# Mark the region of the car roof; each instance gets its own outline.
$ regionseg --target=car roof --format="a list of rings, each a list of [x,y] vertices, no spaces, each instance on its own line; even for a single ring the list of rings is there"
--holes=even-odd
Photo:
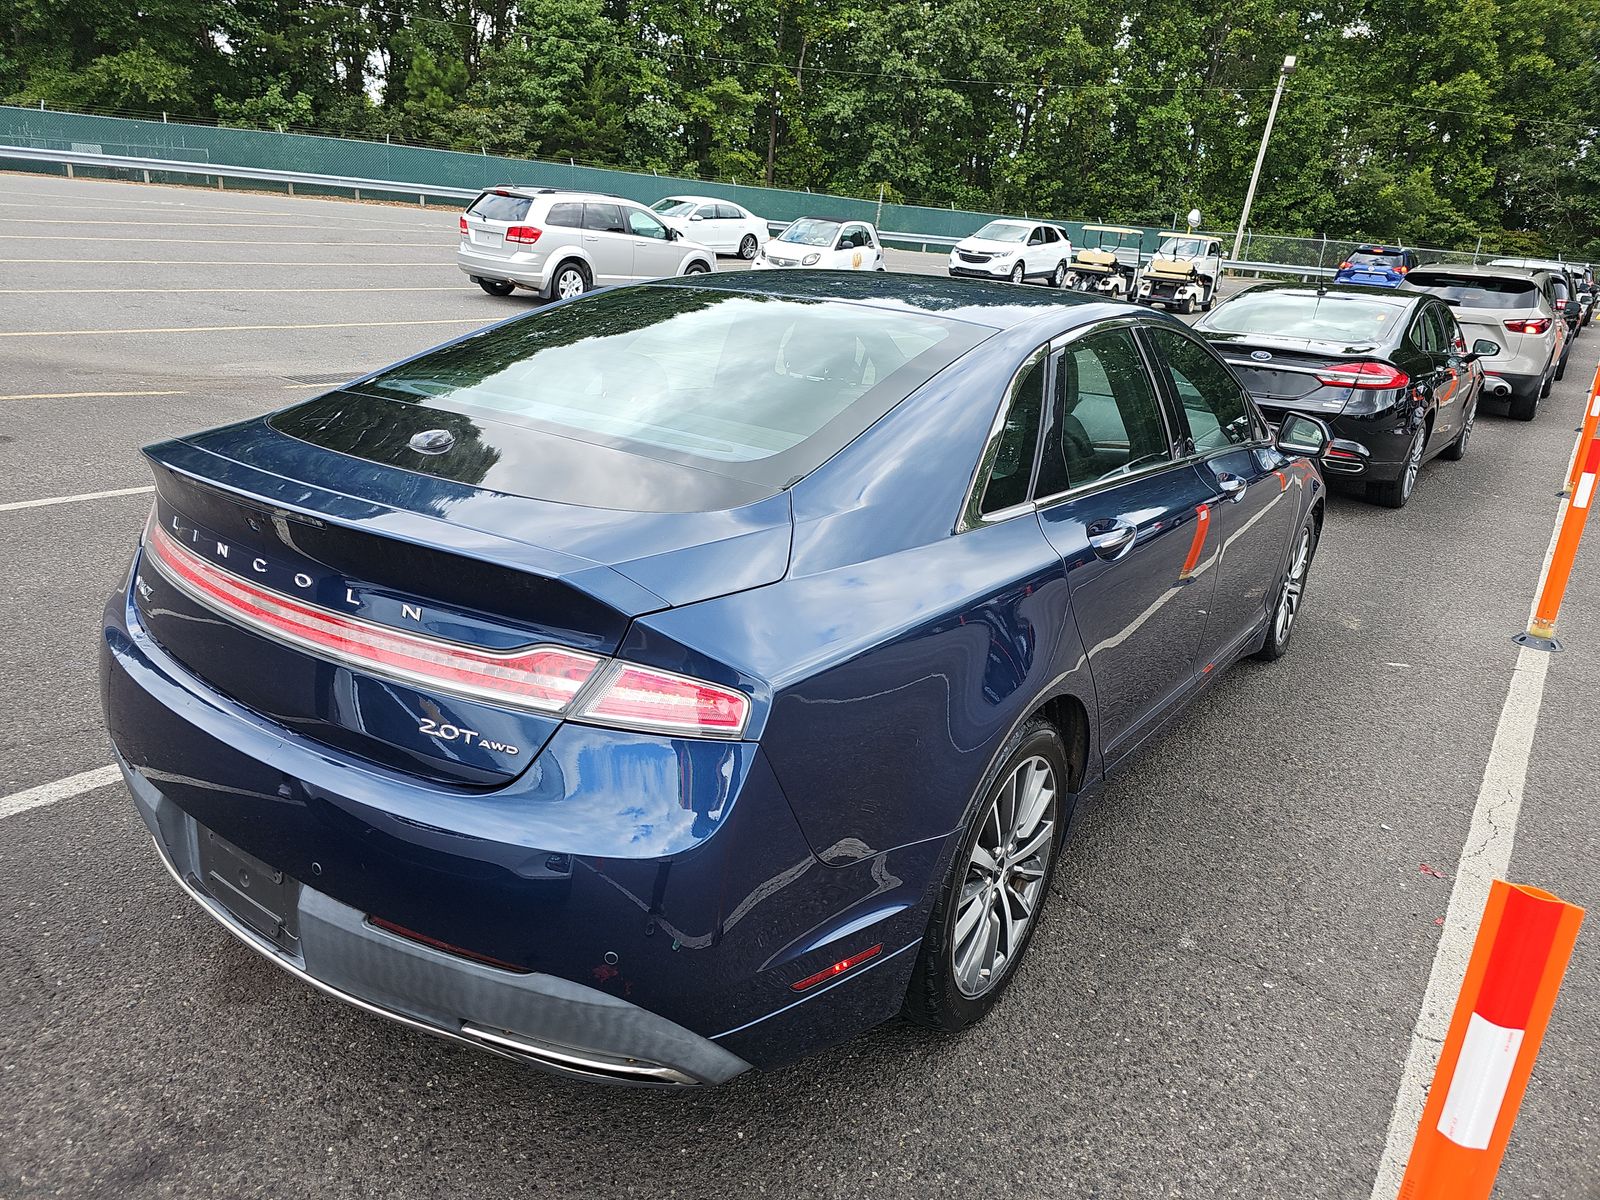
[[[1445,271],[1454,274],[1472,277],[1501,278],[1509,275],[1530,277],[1538,273],[1540,269],[1506,264],[1455,264],[1437,261],[1421,264],[1415,272]]]
[[[668,278],[641,285],[648,287],[681,287],[857,305],[900,311],[911,309],[1001,331],[1036,324],[1062,330],[1117,316],[1141,316],[1147,323],[1183,326],[1173,317],[1125,302],[1111,301],[1086,294],[1016,287],[1010,283],[947,277],[822,270],[801,272],[733,272]]]
[[[736,202],[724,198],[699,195],[673,193],[661,198],[663,200],[672,200],[685,203],[717,203],[726,204],[737,207]],[[661,203],[660,199],[652,203]]]

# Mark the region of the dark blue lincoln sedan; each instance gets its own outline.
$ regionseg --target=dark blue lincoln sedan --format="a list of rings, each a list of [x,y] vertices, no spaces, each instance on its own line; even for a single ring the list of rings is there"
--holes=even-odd
[[[134,800],[178,886],[249,946],[318,989],[416,1028],[587,1079],[670,1084],[717,1082],[842,1040],[898,1012],[944,1030],[971,1024],[997,999],[1025,954],[1073,805],[1235,658],[1286,651],[1322,519],[1324,426],[1299,416],[1273,432],[1220,358],[1176,321],[1132,306],[981,283],[805,273],[666,281],[601,292],[490,327],[290,409],[149,448],[158,497],[124,590],[107,606],[102,651],[105,716]]]

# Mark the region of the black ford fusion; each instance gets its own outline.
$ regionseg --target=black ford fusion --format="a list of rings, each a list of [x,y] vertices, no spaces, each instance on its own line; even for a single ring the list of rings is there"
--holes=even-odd
[[[126,585],[106,609],[102,662],[105,716],[134,800],[178,886],[247,945],[322,991],[422,1030],[585,1079],[678,1085],[719,1081],[840,1041],[900,1011],[943,1030],[967,1026],[994,1003],[1026,951],[1073,804],[1237,657],[1279,657],[1288,645],[1322,520],[1324,427],[1294,420],[1275,436],[1219,357],[1174,320],[1123,304],[1028,295],[1002,285],[820,274],[670,280],[597,293],[483,330],[287,410],[147,448],[158,496]]]
[[[1437,298],[1408,292],[1382,292],[1371,288],[1287,284],[1258,286],[1229,298],[1194,326],[1230,364],[1267,417],[1275,422],[1292,413],[1313,415],[1329,423],[1335,438],[1322,463],[1330,478],[1364,485],[1367,499],[1389,507],[1404,507],[1413,492],[1421,465],[1436,454],[1455,461],[1463,457],[1474,424],[1482,377],[1448,306]]]

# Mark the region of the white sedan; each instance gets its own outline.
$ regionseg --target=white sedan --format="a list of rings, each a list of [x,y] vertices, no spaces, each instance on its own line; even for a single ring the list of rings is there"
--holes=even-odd
[[[777,237],[764,245],[753,263],[754,269],[803,268],[842,270],[885,271],[886,263],[881,240],[875,227],[869,222],[817,217],[804,217],[795,221]]]
[[[682,233],[686,238],[724,255],[735,255],[746,260],[754,259],[760,246],[770,236],[768,223],[741,206],[721,199],[698,196],[668,196],[650,207],[664,223]]]

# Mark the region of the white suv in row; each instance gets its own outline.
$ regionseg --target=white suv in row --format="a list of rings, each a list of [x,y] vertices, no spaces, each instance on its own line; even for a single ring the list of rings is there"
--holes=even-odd
[[[1063,287],[1072,261],[1072,245],[1065,230],[1054,224],[1022,220],[1000,219],[990,222],[954,247],[949,258],[949,275],[1009,280],[1019,284],[1029,279],[1047,282],[1058,288]]]
[[[490,295],[507,296],[518,286],[539,293],[548,299],[569,299],[595,287],[715,270],[714,252],[669,227],[645,206],[616,196],[542,188],[499,187],[482,192],[460,217],[459,268]]]

